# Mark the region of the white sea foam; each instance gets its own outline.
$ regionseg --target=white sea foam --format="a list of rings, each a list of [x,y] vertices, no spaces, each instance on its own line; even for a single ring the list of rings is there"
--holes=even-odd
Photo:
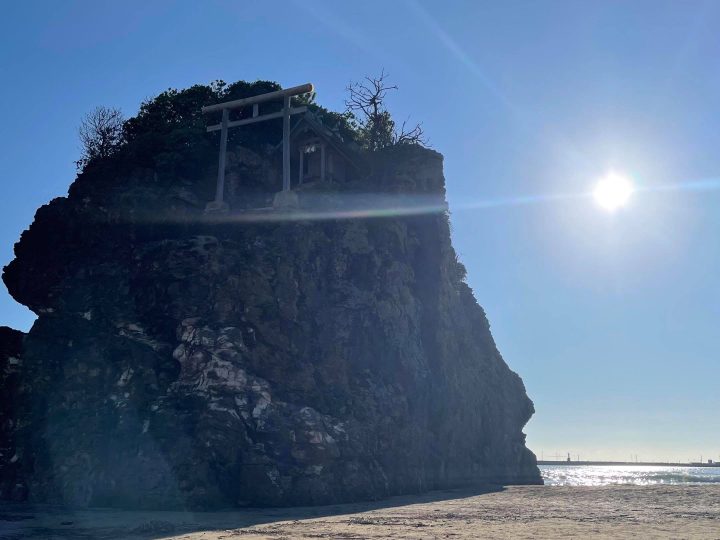
[[[597,486],[621,484],[646,485],[668,484],[673,485],[692,485],[697,484],[720,483],[720,467],[684,467],[662,466],[593,466],[539,465],[540,470],[546,485],[553,486]]]

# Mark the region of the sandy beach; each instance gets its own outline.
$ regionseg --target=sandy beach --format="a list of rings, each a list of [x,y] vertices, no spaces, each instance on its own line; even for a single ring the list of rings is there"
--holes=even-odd
[[[305,508],[259,509],[205,513],[124,511],[100,509],[74,511],[56,507],[0,506],[0,539],[90,539],[141,538],[191,540],[309,538],[377,539],[496,538],[720,538],[720,486],[623,486],[584,487],[514,486],[505,488],[441,491],[423,495],[396,497],[380,502]]]

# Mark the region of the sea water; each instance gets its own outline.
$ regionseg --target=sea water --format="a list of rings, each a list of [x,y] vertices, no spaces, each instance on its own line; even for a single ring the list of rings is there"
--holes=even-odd
[[[649,466],[596,466],[540,465],[539,468],[546,485],[553,486],[597,486],[619,484],[650,485],[662,484],[689,485],[720,483],[720,467]]]

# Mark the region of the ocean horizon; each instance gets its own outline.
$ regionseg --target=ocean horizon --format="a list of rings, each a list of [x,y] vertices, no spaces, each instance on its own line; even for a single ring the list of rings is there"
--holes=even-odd
[[[681,485],[720,484],[720,467],[633,465],[538,465],[546,486],[594,486],[617,485],[656,485],[660,484]]]

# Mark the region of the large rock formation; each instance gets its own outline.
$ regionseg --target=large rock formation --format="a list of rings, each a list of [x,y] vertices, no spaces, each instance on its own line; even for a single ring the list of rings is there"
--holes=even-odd
[[[26,489],[32,500],[86,505],[196,508],[251,504],[275,505],[332,503],[480,482],[539,483],[534,455],[525,447],[522,429],[534,410],[519,377],[509,369],[495,347],[484,312],[476,303],[451,244],[447,213],[436,207],[402,216],[391,207],[415,197],[444,202],[442,156],[420,147],[399,147],[365,156],[369,173],[360,181],[346,185],[317,185],[302,192],[303,212],[230,213],[221,220],[203,215],[204,201],[211,199],[216,163],[216,141],[202,132],[202,119],[189,113],[190,144],[155,132],[163,148],[150,153],[148,139],[137,136],[112,158],[85,167],[65,197],[42,207],[16,247],[16,257],[2,275],[11,295],[40,316],[23,342],[21,383],[12,383],[19,394],[12,412],[12,433],[20,455],[12,472],[15,497]],[[228,167],[230,202],[235,210],[271,195],[280,179],[261,146],[231,143]],[[393,203],[381,218],[328,213],[368,196]],[[200,96],[187,109],[195,111],[206,97]]]

